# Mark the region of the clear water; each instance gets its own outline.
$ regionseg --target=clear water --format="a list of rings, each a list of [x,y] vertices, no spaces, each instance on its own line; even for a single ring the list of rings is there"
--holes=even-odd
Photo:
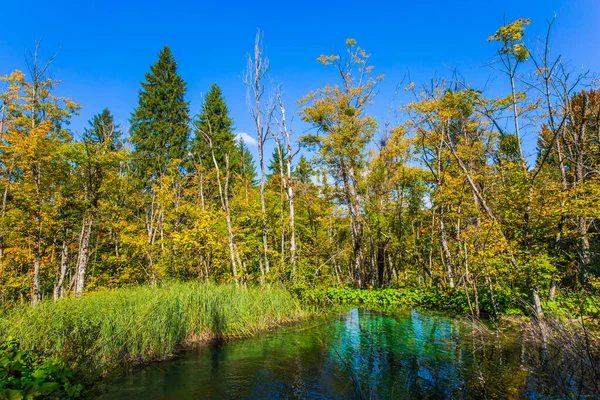
[[[448,316],[412,311],[389,314],[353,308],[319,324],[312,323],[286,328],[246,340],[227,342],[221,345],[188,352],[177,359],[140,368],[112,385],[102,397],[106,399],[169,399],[238,398],[257,399],[310,398],[442,399],[459,398],[537,398],[529,373],[523,365],[523,347],[515,341],[501,341],[488,337],[484,340],[474,332],[470,325]]]

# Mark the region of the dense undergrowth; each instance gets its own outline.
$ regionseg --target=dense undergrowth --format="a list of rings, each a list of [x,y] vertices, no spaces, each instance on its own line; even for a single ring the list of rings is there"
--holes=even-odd
[[[292,293],[309,304],[326,305],[331,304],[335,305],[348,304],[385,308],[423,307],[462,314],[469,314],[475,306],[475,302],[471,293],[468,299],[467,294],[460,290],[445,290],[433,288],[411,288],[407,287],[376,289],[359,289],[347,287],[331,288],[313,288],[297,285],[291,289]],[[564,292],[552,301],[547,301],[542,303],[544,311],[550,316],[563,317],[563,316],[578,317],[584,315],[600,319],[600,297],[569,292]],[[495,310],[489,292],[481,290],[477,301],[481,316],[508,315],[529,315],[531,310],[526,293],[498,292],[494,293]]]
[[[7,312],[1,320],[0,338],[14,338],[11,346],[25,357],[43,357],[72,372],[79,381],[95,379],[118,372],[132,364],[168,358],[184,347],[211,341],[247,337],[261,331],[307,317],[311,314],[286,290],[275,288],[243,288],[230,285],[216,285],[205,283],[169,283],[156,288],[140,287],[101,291],[87,295],[79,299],[64,299],[57,302],[43,302],[35,307],[17,308]],[[0,355],[0,359],[4,360],[15,352],[3,351]],[[9,394],[0,388],[0,398]],[[45,385],[46,389],[54,388],[56,393],[61,388]],[[87,382],[87,386],[93,386],[93,382]]]
[[[31,351],[22,351],[16,339],[10,338],[0,344],[0,399],[16,400],[48,397],[64,399],[70,399],[79,397],[83,389],[81,384],[75,383],[72,371],[56,362],[39,356],[35,356]]]

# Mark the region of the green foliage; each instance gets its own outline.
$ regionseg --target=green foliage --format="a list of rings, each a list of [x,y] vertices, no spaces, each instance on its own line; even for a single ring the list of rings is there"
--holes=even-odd
[[[500,153],[513,162],[518,156],[518,140],[514,134],[508,134],[503,136],[500,140],[499,149]]]
[[[563,293],[557,298],[551,301],[547,301],[543,303],[544,310],[549,316],[562,318],[583,317],[581,316],[599,319],[600,317],[600,296],[570,292]]]
[[[83,140],[84,143],[101,145],[105,147],[110,151],[117,151],[122,148],[122,144],[120,141],[122,133],[120,130],[120,126],[114,122],[114,118],[109,109],[105,108],[102,112],[94,116],[90,122],[89,120],[89,128],[84,129]]]
[[[469,311],[464,296],[460,291],[446,291],[423,288],[400,288],[378,289],[357,289],[344,287],[338,288],[309,289],[295,286],[292,290],[293,293],[308,302],[325,305],[330,304],[339,304],[362,305],[373,307],[394,307],[399,308],[424,307],[459,312]]]
[[[546,288],[551,280],[557,278],[557,272],[555,266],[550,261],[547,255],[543,254],[538,254],[529,258],[529,261],[523,265],[524,267],[521,273],[524,279],[528,279],[531,286],[539,290]]]
[[[229,157],[229,167],[232,172],[237,173],[241,172],[240,148],[237,145],[235,137],[233,133],[233,121],[229,115],[229,111],[219,85],[213,84],[205,98],[200,112],[196,117],[194,135],[190,149],[193,161],[202,165],[205,170],[209,171],[215,168],[210,146],[211,140],[216,161],[220,169],[225,170],[226,164],[226,157]]]
[[[134,150],[132,157],[137,175],[144,180],[152,179],[165,174],[172,162],[184,160],[188,149],[189,129],[189,105],[185,100],[186,86],[184,81],[177,73],[177,65],[174,57],[169,47],[165,46],[159,54],[157,62],[150,67],[150,71],[145,76],[145,82],[141,82],[142,88],[138,94],[139,104],[132,114],[130,121],[131,126],[129,131]]]
[[[268,177],[270,178],[279,176],[282,171],[282,166],[284,166],[284,172],[285,170],[285,162],[287,155],[286,148],[282,147],[278,150],[277,146],[273,148],[273,152],[271,156],[271,160],[268,167],[269,172]],[[279,155],[281,151],[281,156]]]
[[[256,179],[257,175],[256,168],[252,154],[244,142],[243,138],[239,137],[238,144],[240,159],[240,175],[243,183],[248,186],[252,186],[256,184]]]
[[[40,357],[35,357],[33,352],[22,350],[18,341],[13,338],[7,338],[0,346],[0,399],[7,400],[26,400],[40,398],[68,399],[77,398],[82,394],[83,386],[75,382],[72,371],[61,366],[56,362]]]
[[[446,290],[431,288],[408,287],[379,289],[359,289],[346,287],[332,288],[310,288],[305,285],[298,284],[291,287],[290,291],[297,297],[311,304],[326,305],[341,305],[345,304],[381,308],[403,308],[420,307],[453,312],[464,314],[470,312],[466,294],[461,290]],[[581,315],[592,316],[600,316],[599,298],[592,296],[575,295],[571,293],[567,293],[554,301],[544,302],[544,308],[552,315],[556,315],[576,317]],[[494,292],[494,299],[499,313],[505,315],[528,315],[531,311],[529,304],[525,301],[527,294],[504,289]],[[478,293],[481,311],[484,315],[493,316],[494,310],[489,291],[482,290]]]

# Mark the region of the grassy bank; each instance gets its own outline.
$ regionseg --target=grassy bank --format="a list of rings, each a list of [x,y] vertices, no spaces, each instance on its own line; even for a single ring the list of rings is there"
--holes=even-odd
[[[14,338],[18,343],[20,350],[58,360],[79,374],[83,371],[92,376],[101,376],[121,367],[135,363],[168,358],[180,348],[214,340],[247,337],[261,331],[307,317],[309,313],[287,291],[275,288],[251,288],[245,289],[231,285],[216,285],[204,283],[169,283],[156,288],[138,287],[96,292],[77,299],[66,299],[56,302],[44,302],[33,308],[18,308],[10,311],[1,319],[0,334],[3,339]]]

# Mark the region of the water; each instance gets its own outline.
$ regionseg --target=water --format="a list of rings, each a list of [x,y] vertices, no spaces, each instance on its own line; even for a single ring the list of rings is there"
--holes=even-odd
[[[498,341],[489,336],[482,340],[469,324],[447,316],[416,311],[389,314],[357,309],[352,309],[320,323],[312,323],[286,328],[251,339],[229,342],[221,345],[189,352],[172,361],[150,365],[135,371],[109,388],[102,399],[155,399],[250,398],[255,399],[310,398],[318,399],[365,398],[441,399],[452,398],[537,398],[530,374],[523,365],[523,347],[515,341]]]

